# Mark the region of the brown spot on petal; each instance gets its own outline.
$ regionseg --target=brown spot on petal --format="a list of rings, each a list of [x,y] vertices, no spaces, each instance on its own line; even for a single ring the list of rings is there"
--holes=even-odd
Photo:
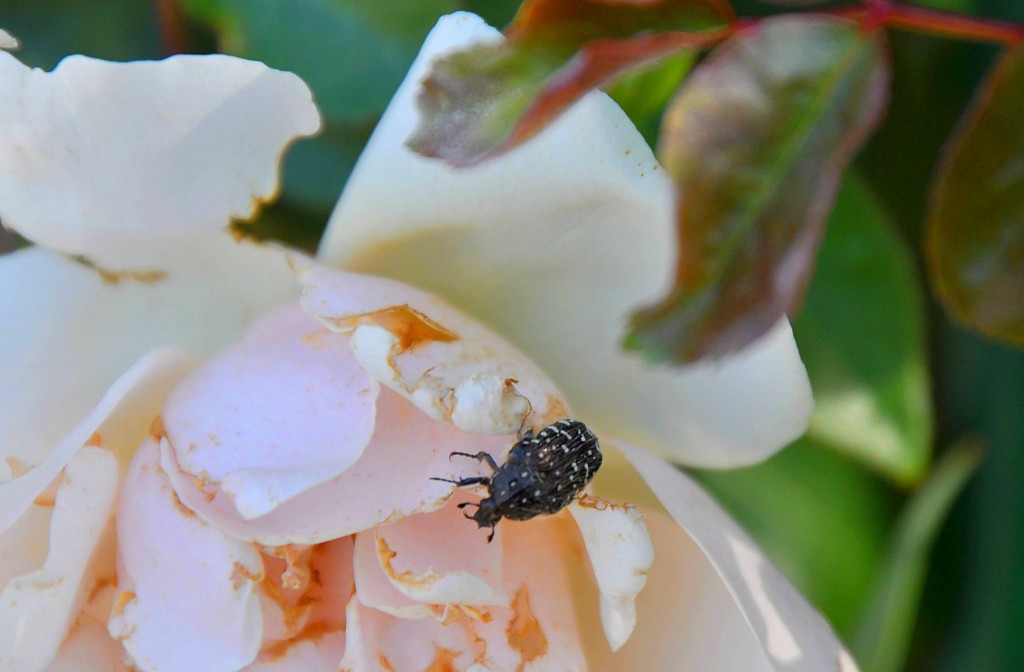
[[[162,439],[166,437],[166,432],[162,415],[158,415],[153,420],[149,429],[149,435],[159,442]]]
[[[457,335],[432,319],[407,305],[393,306],[369,313],[347,317],[337,322],[342,325],[352,327],[362,324],[369,324],[383,328],[395,336],[398,341],[397,354],[404,352],[423,342],[452,342],[459,339]]]
[[[393,567],[391,561],[397,556],[397,552],[393,551],[382,537],[376,537],[377,554],[382,567],[391,580],[410,587],[427,588],[436,583],[440,576],[435,570],[430,569],[422,575],[416,575],[410,570],[398,573]]]
[[[254,573],[250,571],[241,563],[236,561],[233,566],[233,571],[231,577],[232,585],[235,590],[240,589],[245,583],[245,581],[256,582],[262,581],[263,578],[262,573]]]
[[[520,670],[528,663],[546,654],[548,647],[548,642],[539,622],[533,614],[530,608],[528,593],[525,586],[518,590],[512,604],[514,615],[506,631],[508,642],[511,648],[519,653],[522,661]]]
[[[100,447],[102,444],[102,437],[98,432],[94,432],[85,443],[84,446],[93,447]]]
[[[270,644],[261,650],[258,658],[259,662],[275,662],[283,658],[292,647],[302,642],[309,641],[316,641],[331,633],[337,631],[322,623],[316,623],[307,626],[293,637]]]
[[[440,647],[436,647],[435,658],[428,667],[424,669],[424,672],[455,672],[456,670],[454,663],[459,656],[458,652]]]
[[[16,478],[26,473],[31,470],[31,467],[25,463],[12,456],[8,456],[5,460],[11,471],[14,478]]]
[[[580,507],[593,509],[599,511],[603,511],[607,509],[618,510],[627,510],[634,509],[635,505],[631,503],[618,503],[586,493],[584,493],[577,498],[576,502]]]
[[[378,658],[378,662],[381,667],[388,672],[396,672],[394,668],[387,657],[383,654],[379,654]]]
[[[145,283],[153,283],[166,278],[167,274],[165,271],[155,270],[134,270],[112,271],[101,267],[87,257],[80,255],[74,255],[71,259],[96,271],[104,282],[111,284],[118,284],[123,281],[130,280]]]
[[[195,513],[182,502],[176,492],[171,488],[171,495],[176,509],[185,517],[194,517]]]
[[[124,611],[128,603],[135,599],[136,595],[135,592],[125,591],[117,594],[117,597],[112,607],[111,612],[112,616],[120,616]]]
[[[59,489],[66,480],[65,472],[62,469],[51,481],[43,491],[39,493],[33,501],[38,506],[50,507],[55,505],[56,500]]]

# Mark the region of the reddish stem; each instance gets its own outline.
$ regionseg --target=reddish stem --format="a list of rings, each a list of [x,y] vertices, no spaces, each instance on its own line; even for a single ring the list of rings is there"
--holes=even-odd
[[[868,29],[882,26],[947,37],[1015,46],[1024,42],[1024,25],[1012,22],[960,14],[936,9],[900,4],[886,0],[867,0],[866,7],[860,6],[839,8],[828,13],[863,21]]]
[[[182,12],[176,0],[154,0],[154,3],[164,54],[168,56],[177,54],[190,52],[190,43]]]

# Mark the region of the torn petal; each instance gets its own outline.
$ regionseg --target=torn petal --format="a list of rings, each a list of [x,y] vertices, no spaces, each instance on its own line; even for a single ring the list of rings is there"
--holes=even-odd
[[[375,548],[378,561],[392,584],[399,592],[418,602],[435,605],[464,605],[471,606],[508,605],[508,596],[504,593],[502,575],[503,530],[497,527],[493,541],[488,542],[488,532],[465,518],[457,503],[475,501],[467,495],[460,494],[439,510],[406,518],[391,524],[375,528]]]
[[[263,627],[256,587],[262,579],[262,560],[253,545],[236,539],[202,521],[180,503],[159,464],[159,448],[151,437],[140,447],[126,475],[117,508],[117,530],[119,542],[118,594],[109,624],[110,634],[120,640],[135,666],[146,672],[181,669],[232,672],[255,660],[261,642]]]
[[[48,664],[57,652],[85,597],[80,587],[84,575],[113,509],[119,475],[116,458],[107,450],[86,447],[77,452],[65,467],[62,482],[58,490],[49,528],[49,548],[45,562],[39,570],[10,579],[0,594],[0,669],[39,670]]]
[[[585,495],[568,507],[580,530],[600,592],[600,613],[604,632],[613,651],[622,647],[632,633],[637,621],[635,603],[636,598],[647,582],[647,574],[654,561],[654,549],[641,512],[632,504],[617,504]]]
[[[568,415],[566,404],[554,384],[525,356],[493,332],[434,296],[392,280],[311,266],[299,272],[304,287],[302,307],[333,331],[352,333],[352,346],[358,360],[377,380],[405,396],[431,417],[451,423],[471,433],[512,434],[528,424],[542,426]],[[436,326],[433,336],[411,341],[406,337],[411,328],[409,320],[421,321],[423,316]],[[405,307],[405,323],[393,319],[395,307]],[[389,320],[367,319],[381,312],[387,313]]]
[[[242,340],[213,357],[175,388],[164,407],[164,425],[182,472],[205,479],[207,495],[217,491],[228,497],[246,520],[264,516],[292,498],[343,473],[360,458],[374,431],[377,384],[352,357],[347,336],[334,334],[303,313],[294,303],[269,313],[247,330]]]
[[[308,87],[297,77],[254,62],[223,55],[173,57],[165,60],[113,63],[77,55],[66,58],[50,73],[28,67],[0,51],[0,216],[8,226],[37,243],[68,254],[83,255],[107,270],[161,270],[173,265],[168,246],[154,242],[183,242],[253,215],[262,201],[272,198],[278,189],[278,164],[286,144],[319,129],[319,118]]]
[[[361,604],[399,618],[417,619],[441,616],[443,609],[435,605],[427,604],[411,598],[398,590],[391,582],[378,556],[377,539],[374,529],[355,534],[355,547],[353,563],[355,576],[356,593]]]

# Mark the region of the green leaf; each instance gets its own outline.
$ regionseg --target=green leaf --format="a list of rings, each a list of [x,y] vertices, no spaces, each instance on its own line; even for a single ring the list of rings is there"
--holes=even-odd
[[[1005,55],[984,84],[950,144],[937,178],[928,224],[927,241],[932,281],[947,310],[965,323],[989,337],[1024,348],[1024,113],[1024,48],[1019,47]]]
[[[19,39],[21,44],[16,56],[24,63],[50,70],[65,56],[71,54],[83,54],[103,59],[119,61],[139,59],[153,59],[162,57],[161,42],[152,0],[106,0],[102,2],[80,2],[76,0],[4,0],[0,20],[0,26]]]
[[[439,157],[456,166],[470,165],[507,150],[535,135],[581,97],[629,68],[647,65],[671,53],[702,48],[721,39],[726,32],[678,32],[720,26],[733,16],[728,6],[718,0],[636,0],[613,3],[597,0],[527,0],[506,32],[508,41],[476,45],[436,61],[418,99],[421,115],[420,124],[408,145],[426,156]]]
[[[272,67],[293,72],[301,77],[314,91],[318,106],[327,117],[343,122],[364,121],[380,115],[404,77],[416,54],[423,39],[440,14],[457,9],[456,0],[389,0],[387,12],[381,12],[377,0],[184,0],[184,5],[193,16],[212,26],[217,32],[222,50],[228,53],[261,61]]]
[[[653,66],[622,76],[606,91],[626,113],[652,146],[656,144],[657,135],[663,110],[669,100],[694,65],[696,54],[692,52],[683,52],[669,56]]]
[[[784,315],[797,313],[842,171],[879,121],[887,100],[888,71],[881,34],[864,34],[855,23],[824,17],[798,16],[768,19],[730,39],[695,69],[665,114],[658,155],[677,184],[680,244],[676,286],[662,302],[637,314],[626,346],[645,350],[653,359],[687,362],[736,351],[762,335]]]
[[[701,471],[695,475],[743,526],[805,596],[823,612],[840,634],[849,633],[864,604],[885,549],[886,534],[892,509],[886,487],[859,466],[810,439],[801,439],[767,461],[757,466],[727,471]]]
[[[935,539],[955,501],[981,462],[982,452],[976,444],[964,443],[953,448],[940,460],[924,485],[913,497],[900,516],[881,571],[851,643],[851,648],[865,672],[896,672],[903,670],[927,573],[929,555]]]
[[[924,296],[912,254],[894,229],[888,216],[864,182],[852,175],[844,179],[819,257],[817,270],[809,286],[803,311],[793,324],[795,337],[809,374],[817,403],[809,432],[814,437],[862,461],[904,485],[920,480],[927,468],[931,451],[933,420],[926,352]]]

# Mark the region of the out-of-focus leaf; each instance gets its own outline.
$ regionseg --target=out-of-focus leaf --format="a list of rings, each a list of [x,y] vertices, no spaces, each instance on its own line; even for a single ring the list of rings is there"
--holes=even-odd
[[[669,56],[653,66],[622,76],[606,91],[626,113],[652,146],[655,145],[663,109],[686,75],[692,69],[695,59],[695,52],[683,52]]]
[[[940,460],[926,482],[910,501],[899,517],[879,578],[874,582],[870,597],[851,641],[852,650],[865,672],[898,672],[903,669],[915,623],[927,572],[929,555],[935,539],[953,504],[981,462],[982,452],[979,445],[964,443],[954,447]]]
[[[635,315],[627,346],[644,350],[654,359],[688,362],[737,350],[763,334],[785,314],[795,314],[812,270],[823,227],[843,170],[880,119],[887,100],[888,71],[881,34],[864,34],[855,23],[824,17],[801,16],[770,19],[732,38],[695,69],[665,114],[659,148],[660,159],[676,182],[679,195],[680,254],[675,288],[664,301]]]
[[[805,437],[761,465],[729,471],[700,471],[696,476],[750,533],[771,558],[798,587],[827,617],[841,635],[849,633],[864,602],[883,555],[892,508],[887,488],[857,464]]]
[[[298,142],[288,152],[284,165],[284,189],[288,199],[302,204],[307,208],[327,212],[335,205],[345,181],[353,168],[372,132],[375,123],[345,124],[328,119],[324,123],[320,134],[315,138]]]
[[[527,0],[506,31],[507,41],[479,44],[436,61],[417,101],[423,117],[408,145],[426,156],[440,157],[452,165],[467,166],[509,149],[535,135],[583,95],[629,68],[645,65],[676,51],[700,49],[721,39],[725,31],[690,32],[723,25],[733,14],[722,0],[627,0],[613,3],[600,0]]]
[[[935,286],[947,309],[962,321],[992,338],[1024,348],[1024,48],[1018,47],[1003,58],[983,86],[950,146],[938,176],[928,223],[927,238],[931,275]]]
[[[191,15],[214,27],[224,52],[262,61],[272,67],[290,71],[300,76],[314,91],[318,107],[330,119],[348,122],[373,118],[381,113],[402,80],[423,39],[439,15],[457,8],[456,0],[388,0],[386,13],[378,0],[182,0]]]
[[[481,16],[490,26],[503,27],[511,21],[520,5],[520,0],[460,0],[460,8]]]
[[[0,14],[0,27],[21,40],[17,56],[24,63],[49,70],[68,54],[82,54],[114,61],[159,58],[163,56],[154,7],[152,0],[106,0],[102,2],[81,2],[77,0],[4,0]]]
[[[817,406],[809,428],[812,436],[848,454],[904,485],[918,481],[927,469],[931,452],[933,423],[924,329],[925,316],[923,290],[911,252],[898,236],[888,216],[864,182],[853,174],[843,181],[820,253],[818,266],[808,290],[803,311],[793,324],[794,333],[810,377]]]

